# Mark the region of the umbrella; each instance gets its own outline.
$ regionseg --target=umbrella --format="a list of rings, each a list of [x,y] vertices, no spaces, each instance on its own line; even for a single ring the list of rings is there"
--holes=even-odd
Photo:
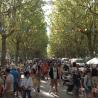
[[[90,65],[94,64],[94,65],[98,64],[98,58],[94,58],[90,60],[85,64],[90,64]]]

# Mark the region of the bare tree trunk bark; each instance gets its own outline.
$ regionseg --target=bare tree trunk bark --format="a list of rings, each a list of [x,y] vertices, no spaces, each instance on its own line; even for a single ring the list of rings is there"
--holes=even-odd
[[[20,41],[17,40],[16,45],[16,50],[15,63],[17,67],[18,65],[19,52]]]
[[[2,48],[1,61],[1,66],[5,66],[6,64],[6,34],[2,34]]]
[[[89,52],[91,57],[94,57],[94,49],[92,41],[93,40],[92,37],[92,33],[90,31],[88,35],[87,34],[88,44]]]

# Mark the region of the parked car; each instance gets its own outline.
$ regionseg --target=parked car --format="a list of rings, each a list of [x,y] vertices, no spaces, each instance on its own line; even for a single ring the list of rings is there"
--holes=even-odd
[[[85,65],[85,61],[81,58],[74,58],[70,60],[72,65],[74,62],[77,62],[75,63],[81,67],[83,66],[84,68]]]

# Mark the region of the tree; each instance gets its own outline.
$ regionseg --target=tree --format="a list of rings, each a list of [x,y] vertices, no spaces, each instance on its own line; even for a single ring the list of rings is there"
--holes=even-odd
[[[16,55],[16,64],[17,66],[18,59],[19,57],[25,60],[28,59],[32,59],[34,57],[44,57],[46,53],[46,51],[48,40],[46,33],[46,24],[44,18],[44,14],[41,6],[42,2],[38,2],[39,0],[37,1],[33,0],[28,4],[26,5],[22,8],[20,8],[20,13],[18,10],[17,22],[18,24],[17,25],[19,29],[19,31],[17,32],[9,38],[9,42],[8,47],[11,49],[9,50],[13,52],[10,53]],[[10,44],[14,44],[13,45],[13,49],[10,48],[12,45]],[[32,9],[33,7],[33,11]],[[16,46],[16,50],[15,49]],[[14,52],[16,51],[16,53]],[[22,48],[19,48],[20,47]]]
[[[55,10],[54,14],[51,15],[52,19],[52,31],[50,44],[51,45],[52,52],[55,51],[52,49],[56,49],[55,50],[56,54],[57,54],[61,57],[59,54],[60,53],[62,52],[63,55],[62,56],[64,57],[66,53],[68,57],[69,56],[86,56],[87,54],[93,56],[93,52],[96,51],[97,47],[97,41],[98,37],[96,36],[97,34],[97,28],[98,24],[96,22],[98,19],[98,18],[94,13],[96,13],[97,13],[97,9],[98,9],[96,5],[97,5],[97,2],[92,2],[88,0],[65,0],[61,1],[59,0],[54,2],[54,12]],[[59,50],[57,46],[61,47],[59,48],[64,50],[63,51],[56,52],[58,50]],[[61,44],[58,44],[58,40],[56,39],[59,39],[59,43]],[[52,45],[53,43],[55,44],[54,46]],[[93,13],[92,13],[92,11],[95,12]],[[54,52],[53,54],[55,54]],[[55,46],[57,47],[54,47]]]
[[[15,28],[15,23],[16,9],[15,10],[14,5],[15,7],[17,2],[13,1],[12,3],[12,1],[8,3],[6,0],[5,1],[1,0],[0,5],[0,20],[1,18],[0,23],[0,29],[1,27],[0,32],[2,39],[2,49],[1,60],[1,64],[2,66],[5,65],[6,61],[5,63],[6,51],[6,40],[12,33],[13,35],[13,33],[15,30],[14,26]],[[8,7],[9,5],[9,9]]]
[[[16,55],[15,58],[16,66],[18,62],[18,58],[24,56],[25,59],[27,54],[29,59],[29,56],[31,59],[30,55],[33,55],[33,50],[36,51],[40,56],[40,53],[44,55],[45,52],[46,54],[47,40],[46,29],[46,25],[44,20],[44,16],[42,8],[42,4],[43,4],[42,0],[9,0],[1,0],[0,7],[0,18],[1,26],[2,44],[2,60],[1,65],[5,65],[6,50],[8,49],[11,55]],[[39,47],[37,46],[40,45],[39,49],[34,50],[35,47]],[[37,36],[34,36],[34,34],[37,35]],[[38,37],[38,35],[39,35],[41,36]],[[37,45],[37,40],[38,42],[38,44]],[[36,40],[36,42],[33,41]],[[39,40],[37,39],[41,39]],[[7,44],[7,46],[5,45]],[[6,42],[7,40],[7,43]],[[36,46],[33,46],[34,45]]]

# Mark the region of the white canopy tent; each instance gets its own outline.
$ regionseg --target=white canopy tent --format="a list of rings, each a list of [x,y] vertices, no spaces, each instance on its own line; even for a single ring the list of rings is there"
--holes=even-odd
[[[98,63],[98,58],[94,58],[90,60],[85,64],[92,65],[97,65]]]

